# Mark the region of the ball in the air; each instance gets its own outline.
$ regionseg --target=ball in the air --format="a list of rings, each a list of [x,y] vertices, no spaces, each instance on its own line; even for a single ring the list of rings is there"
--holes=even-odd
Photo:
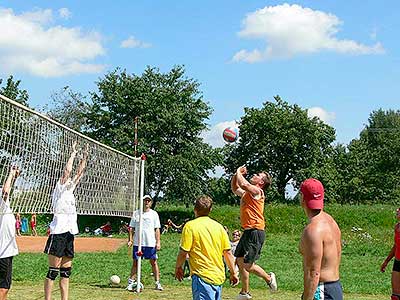
[[[117,275],[112,275],[110,278],[110,283],[113,285],[119,285],[121,280],[120,281],[120,277]]]
[[[238,138],[239,135],[238,128],[232,127],[227,127],[223,132],[223,138],[226,142],[231,143],[236,142]]]

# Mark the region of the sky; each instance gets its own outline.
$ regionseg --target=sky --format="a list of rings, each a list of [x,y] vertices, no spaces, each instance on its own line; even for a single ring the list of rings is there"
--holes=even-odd
[[[21,81],[21,88],[26,89],[30,96],[29,104],[35,108],[43,107],[54,93],[66,86],[83,94],[96,90],[96,82],[118,67],[140,76],[147,66],[156,67],[167,73],[174,65],[184,65],[187,76],[198,80],[204,100],[214,109],[208,122],[210,131],[203,136],[214,146],[223,146],[222,132],[225,127],[233,125],[244,115],[244,107],[261,108],[265,101],[271,101],[276,94],[291,104],[296,103],[336,129],[337,142],[348,144],[351,140],[358,137],[371,112],[380,108],[398,110],[400,67],[400,40],[396,32],[400,29],[399,1],[356,0],[294,1],[223,0],[219,1],[98,1],[58,1],[0,0],[0,78],[6,79],[10,74]]]

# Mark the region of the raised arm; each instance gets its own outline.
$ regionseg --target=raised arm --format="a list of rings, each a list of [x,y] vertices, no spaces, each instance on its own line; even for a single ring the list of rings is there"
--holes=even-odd
[[[231,180],[231,189],[233,193],[240,197],[242,197],[245,191],[239,187],[237,180],[237,178],[236,174],[234,174]]]
[[[10,193],[12,185],[13,185],[13,180],[17,178],[19,176],[20,172],[18,168],[13,166],[10,170],[6,180],[3,185],[2,190],[2,198],[5,202],[6,201]]]
[[[65,184],[70,176],[73,167],[73,163],[77,153],[76,147],[77,143],[75,140],[72,145],[72,151],[65,167],[64,172],[61,178],[60,179],[61,184]]]
[[[247,173],[247,168],[244,166],[242,166],[237,169],[236,174],[237,184],[240,188],[241,189],[248,192],[252,194],[253,197],[255,197],[259,195],[261,191],[259,190],[261,189],[254,185],[253,185],[245,179],[244,175],[248,174]]]
[[[78,167],[77,174],[74,176],[73,181],[76,184],[74,185],[78,184],[83,175],[84,171],[86,167],[88,154],[88,146],[86,143],[85,149],[83,153],[83,157]]]

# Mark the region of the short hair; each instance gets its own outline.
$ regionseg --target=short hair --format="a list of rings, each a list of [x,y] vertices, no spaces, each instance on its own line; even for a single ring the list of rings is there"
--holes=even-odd
[[[265,171],[259,173],[263,174],[262,179],[264,183],[263,190],[264,188],[264,190],[270,187],[272,183],[272,178],[270,174],[266,172],[263,172]]]
[[[210,212],[213,204],[213,200],[209,196],[203,195],[196,199],[195,204],[195,209],[198,215],[201,216],[207,216]]]

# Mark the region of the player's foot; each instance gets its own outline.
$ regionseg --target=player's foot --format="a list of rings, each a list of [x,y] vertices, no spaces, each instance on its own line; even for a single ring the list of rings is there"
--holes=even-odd
[[[163,289],[162,284],[161,286],[160,282],[156,282],[155,285],[155,290],[157,290],[162,291]]]
[[[128,280],[128,284],[126,288],[126,290],[130,291],[134,291],[134,289],[137,285],[136,281],[130,278]]]
[[[276,275],[272,272],[269,273],[269,274],[271,278],[269,283],[268,284],[269,287],[271,291],[276,291],[278,286],[277,285]]]
[[[252,297],[249,292],[240,292],[237,297],[237,300],[245,300],[252,299]]]

